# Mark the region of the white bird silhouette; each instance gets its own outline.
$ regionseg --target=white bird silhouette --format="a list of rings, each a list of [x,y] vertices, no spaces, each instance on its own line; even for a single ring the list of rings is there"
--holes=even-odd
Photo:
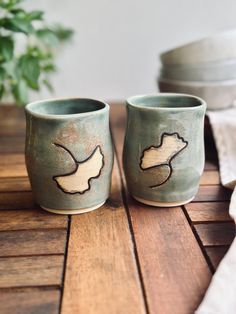
[[[104,156],[102,152],[101,148],[98,144],[90,156],[81,162],[77,161],[73,155],[68,149],[61,145],[55,143],[56,146],[60,147],[69,153],[73,160],[75,164],[75,168],[72,172],[65,174],[54,176],[53,178],[56,182],[58,186],[63,192],[71,194],[75,194],[77,193],[82,194],[90,189],[90,184],[92,179],[98,178],[104,165]]]

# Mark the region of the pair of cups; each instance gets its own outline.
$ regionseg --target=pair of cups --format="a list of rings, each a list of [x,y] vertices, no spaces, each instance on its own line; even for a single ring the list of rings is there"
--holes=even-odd
[[[76,214],[91,211],[103,205],[109,196],[110,190],[113,161],[113,148],[109,125],[109,104],[96,100],[79,98],[73,99],[48,100],[31,103],[26,106],[26,164],[35,200],[42,208],[48,211],[61,214]],[[127,101],[127,109],[128,115],[123,157],[124,169],[128,188],[132,196],[139,201],[149,205],[166,207],[182,205],[192,200],[197,192],[204,165],[204,140],[203,133],[206,104],[202,99],[189,95],[171,93],[131,97]]]

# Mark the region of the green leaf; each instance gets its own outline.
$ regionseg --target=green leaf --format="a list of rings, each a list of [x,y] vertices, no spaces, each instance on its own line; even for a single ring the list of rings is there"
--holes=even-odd
[[[28,100],[27,85],[25,81],[25,80],[22,79],[20,80],[12,86],[12,92],[16,102],[19,105],[24,105],[26,104]]]
[[[0,99],[2,99],[2,97],[5,91],[4,84],[5,75],[6,73],[4,68],[0,67]]]
[[[0,86],[0,98],[1,100],[5,91],[4,85],[2,83]]]
[[[27,15],[25,10],[24,10],[20,8],[14,8],[10,10],[10,13],[18,16],[25,17]]]
[[[64,42],[70,40],[72,38],[74,31],[72,29],[61,26],[63,25],[58,24],[51,28],[52,31],[58,39],[59,41]]]
[[[20,76],[19,70],[14,61],[14,60],[9,61],[11,62],[4,62],[6,63],[2,64],[2,67],[4,70],[7,78],[9,78],[13,80],[18,80]]]
[[[45,78],[43,81],[43,83],[51,93],[54,91],[53,87],[48,79]]]
[[[15,6],[21,2],[23,1],[21,0],[0,0],[0,7],[4,8],[5,9],[10,10]]]
[[[51,73],[56,71],[56,67],[55,64],[51,63],[46,63],[48,64],[45,64],[41,67],[43,71],[48,73],[52,72]]]
[[[47,45],[52,46],[57,46],[59,43],[59,41],[57,37],[54,33],[54,32],[47,28],[43,28],[36,31],[36,35],[41,41]]]
[[[32,56],[28,55],[23,55],[19,60],[19,66],[21,70],[22,74],[22,75],[25,79],[28,85],[33,89],[37,90],[39,89],[38,82],[39,77],[40,73],[40,69],[39,60],[36,58]]]
[[[3,84],[5,77],[6,72],[4,68],[0,67],[0,85]]]
[[[13,39],[10,37],[4,36],[6,37],[0,37],[0,61],[8,61],[12,59],[13,55],[14,46]]]
[[[27,14],[28,21],[29,20],[31,21],[36,20],[42,20],[43,18],[44,12],[42,11],[38,11],[40,10],[36,11],[36,10],[34,11],[33,11]]]
[[[16,32],[22,32],[26,34],[33,33],[34,31],[33,25],[32,25],[31,21],[28,20],[24,18],[15,16],[16,17],[9,18],[5,18],[1,20],[0,26],[4,27],[5,29],[10,30]]]

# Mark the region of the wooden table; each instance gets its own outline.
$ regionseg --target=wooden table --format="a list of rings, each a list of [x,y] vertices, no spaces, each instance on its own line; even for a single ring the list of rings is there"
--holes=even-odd
[[[207,160],[198,195],[192,203],[182,207],[166,209],[157,209],[139,204],[130,198],[126,188],[121,162],[121,156],[125,126],[125,108],[117,104],[111,107],[111,124],[116,152],[116,158],[113,173],[113,180],[110,198],[102,208],[90,213],[74,216],[61,216],[47,213],[41,210],[34,204],[24,162],[24,141],[25,127],[23,110],[12,107],[0,107],[0,296],[0,313],[49,314],[57,313],[70,314],[76,313],[87,314],[137,314],[141,313],[164,314],[178,314],[193,313],[201,300],[217,265],[227,250],[234,236],[234,226],[228,214],[230,192],[220,185],[215,147],[211,138],[206,135]]]

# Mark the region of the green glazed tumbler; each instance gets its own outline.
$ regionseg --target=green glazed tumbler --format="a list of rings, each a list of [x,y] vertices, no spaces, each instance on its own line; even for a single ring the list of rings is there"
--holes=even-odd
[[[162,93],[156,95],[136,96],[127,99],[127,124],[123,155],[123,164],[128,188],[132,196],[137,200],[145,204],[154,206],[167,207],[178,206],[190,202],[195,196],[198,190],[200,178],[204,167],[204,117],[206,109],[206,103],[201,99],[194,96],[182,94]]]
[[[113,163],[113,149],[109,125],[109,106],[105,103],[96,100],[79,98],[77,99],[60,99],[40,101],[31,103],[26,106],[26,139],[25,152],[27,169],[33,193],[36,203],[46,210],[54,213],[65,214],[75,214],[87,212],[95,209],[103,205],[109,196],[111,180],[111,175]]]

